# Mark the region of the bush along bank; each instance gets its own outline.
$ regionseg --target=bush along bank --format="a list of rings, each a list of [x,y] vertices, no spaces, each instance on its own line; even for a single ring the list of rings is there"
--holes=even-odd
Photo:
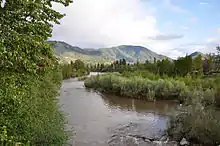
[[[80,60],[76,60],[74,63],[72,60],[70,64],[63,64],[61,65],[62,69],[62,71],[63,79],[67,79],[77,77],[81,77],[89,74],[89,70],[90,69],[86,68],[85,63]]]
[[[1,85],[0,94],[0,105],[1,109],[0,116],[0,123],[1,127],[0,136],[3,145],[8,144],[12,144],[18,142],[25,144],[29,143],[31,145],[61,145],[67,141],[68,135],[64,128],[65,122],[64,114],[59,110],[58,102],[56,98],[58,95],[57,91],[59,90],[62,80],[62,76],[59,68],[54,68],[42,73],[37,75],[31,74],[25,74],[10,72],[0,72],[0,87]]]
[[[216,101],[214,100],[215,96],[215,89],[213,88],[205,88],[205,86],[215,86],[211,83],[203,84],[203,86],[198,86],[194,88],[189,85],[186,84],[183,80],[179,80],[171,78],[164,79],[150,80],[151,79],[140,77],[142,76],[125,77],[120,74],[116,74],[112,73],[113,74],[108,74],[93,76],[87,79],[86,79],[84,83],[86,88],[92,88],[98,90],[102,92],[110,93],[131,98],[146,100],[178,100],[181,102],[187,101],[189,102],[198,94],[202,95],[200,96],[203,97],[207,97],[201,100],[207,104],[212,104]]]
[[[167,133],[169,137],[173,140],[177,141],[181,141],[182,139],[186,139],[190,144],[191,145],[197,144],[198,145],[211,146],[215,146],[220,144],[220,111],[214,107],[212,106],[207,106],[203,104],[202,105],[201,97],[198,97],[196,101],[195,99],[193,104],[187,106],[183,106],[182,109],[183,112],[179,113],[172,114],[169,122],[168,125]]]
[[[52,4],[53,2],[68,6],[71,2],[71,0],[54,1],[55,0],[39,1],[6,0],[4,4],[0,9],[1,13],[0,18],[1,33],[0,38],[0,106],[0,145],[62,145],[67,142],[68,134],[65,129],[65,119],[63,114],[59,109],[59,105],[57,99],[58,93],[62,80],[62,73],[58,63],[58,61],[54,54],[52,46],[45,41],[52,36],[52,28],[54,23],[58,24],[63,15],[52,8]]]
[[[126,76],[125,78],[124,74],[114,73],[108,74],[93,76],[85,80],[85,86],[88,88],[92,88],[99,91],[126,97],[147,100],[178,100],[184,103],[180,108],[180,110],[176,111],[170,115],[170,119],[168,122],[168,128],[166,132],[168,137],[173,141],[177,141],[184,145],[190,143],[190,145],[194,144],[215,146],[220,144],[220,116],[219,105],[220,93],[218,88],[219,78],[215,78],[205,79],[197,78],[193,79],[191,76],[170,78],[163,77],[163,79],[157,79],[157,77],[150,76],[151,80],[146,77],[138,76],[132,76],[134,77]]]

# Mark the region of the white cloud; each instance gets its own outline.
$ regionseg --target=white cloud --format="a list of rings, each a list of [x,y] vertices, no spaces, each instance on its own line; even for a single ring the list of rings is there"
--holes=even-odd
[[[218,44],[220,43],[220,38],[214,37],[210,37],[212,38],[208,38],[206,41],[207,43]]]
[[[183,44],[179,46],[179,47],[172,50],[172,55],[176,54],[175,53],[179,55],[179,56],[183,56],[187,54],[187,53],[190,54],[196,51],[198,51],[204,53],[216,53],[216,47],[220,42],[220,38],[219,38],[211,37],[213,38],[208,38],[203,42],[205,43],[193,43]]]
[[[207,5],[209,3],[205,2],[200,2],[200,5]]]
[[[171,34],[167,35],[159,34],[161,35],[157,35],[153,37],[149,37],[149,39],[156,40],[166,40],[164,41],[170,40],[179,39],[183,37],[183,35],[179,35]]]
[[[220,34],[220,28],[217,28],[216,32],[219,34]]]
[[[180,28],[184,30],[188,30],[190,28],[187,26],[181,26]]]
[[[181,51],[180,51],[177,49],[174,49],[170,50],[166,52],[164,52],[164,55],[171,57],[171,58],[176,59],[179,57],[187,55],[183,52]]]
[[[162,34],[157,27],[157,22],[155,16],[151,13],[147,7],[151,8],[151,6],[147,6],[143,7],[141,0],[79,0],[75,0],[69,7],[65,8],[59,5],[54,5],[54,8],[66,14],[66,15],[62,20],[60,25],[54,27],[53,36],[51,39],[62,40],[73,45],[77,45],[81,47],[108,47],[120,45],[124,44],[141,45],[147,47],[153,51],[159,53],[164,52],[164,50],[168,51],[173,48],[172,44],[167,41],[155,41],[148,38]]]

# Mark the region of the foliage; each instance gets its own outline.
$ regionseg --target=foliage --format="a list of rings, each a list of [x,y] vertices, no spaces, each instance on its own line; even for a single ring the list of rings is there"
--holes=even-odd
[[[191,72],[192,70],[192,57],[190,56],[185,56],[187,57],[182,57],[174,61],[175,71],[176,75],[184,76]]]
[[[174,70],[174,66],[170,60],[166,59],[163,59],[165,60],[159,61],[157,62],[157,66],[158,70],[157,70],[160,75],[165,75],[163,74],[172,75]]]
[[[30,141],[31,144],[58,144],[65,143],[67,139],[67,133],[64,132],[64,117],[62,113],[58,110],[57,101],[56,97],[58,96],[57,90],[59,89],[61,82],[62,77],[59,68],[54,68],[43,74],[33,76],[32,74],[23,74],[11,72],[6,73],[4,72],[0,72],[0,87],[1,85],[0,94],[0,105],[1,109],[0,118],[0,124],[7,132],[6,141],[11,140],[16,140],[16,142],[26,142]],[[0,134],[0,137],[5,136]]]
[[[203,97],[210,97],[201,99],[204,103],[209,104],[213,104],[215,101],[215,90],[213,86],[216,84],[212,81],[214,83],[206,82],[202,80],[191,81],[194,83],[188,83],[189,79],[186,78],[184,82],[183,78],[177,79],[164,77],[163,79],[148,73],[150,75],[149,78],[144,77],[140,75],[136,76],[130,76],[130,74],[117,74],[111,73],[102,75],[94,76],[85,80],[85,87],[97,89],[103,92],[111,93],[132,98],[148,100],[156,99],[163,100],[178,100],[182,102],[186,101],[188,102],[192,102],[194,98],[199,94]],[[204,82],[204,85],[199,88],[193,88],[199,85]],[[210,89],[206,88],[209,87]]]
[[[203,72],[203,68],[202,57],[203,56],[199,55],[196,57],[195,58],[193,61],[193,63],[192,68],[194,72],[195,70],[197,75],[201,75]]]
[[[35,73],[39,68],[53,64],[54,56],[51,46],[44,41],[49,37],[51,37],[52,29],[52,22],[59,23],[58,20],[64,16],[56,11],[52,9],[52,2],[63,3],[61,4],[68,5],[72,0],[58,0],[38,1],[28,0],[30,1],[18,0],[5,0],[4,7],[0,7],[0,24],[1,28],[0,33],[0,59],[1,61],[0,66],[1,70],[6,70],[4,71],[13,70],[20,73],[25,72],[31,72]],[[4,0],[0,0],[1,3]]]
[[[58,96],[57,92],[61,83],[62,78],[58,62],[54,54],[52,47],[45,41],[51,36],[52,30],[52,23],[57,23],[64,15],[52,9],[52,3],[56,2],[67,6],[72,0],[49,0],[45,1],[27,0],[0,0],[1,3],[5,3],[0,8],[0,24],[1,28],[0,33],[0,95],[0,106],[1,110],[0,115],[0,137],[4,145],[10,142],[30,143],[32,145],[60,145],[66,142],[67,134],[64,129],[64,116],[59,110],[56,96]]]
[[[217,111],[212,107],[207,107],[202,104],[199,100],[195,100],[194,102],[195,103],[190,106],[186,107],[183,108],[184,112],[172,115],[169,124],[167,132],[173,139],[179,141],[183,138],[185,138],[191,142],[191,143],[198,144],[214,146],[220,144],[220,120],[219,111]]]
[[[63,79],[67,79],[73,77],[78,77],[86,75],[88,75],[89,71],[88,68],[86,68],[85,64],[80,60],[76,60],[73,64],[72,60],[70,64],[63,64],[62,67],[62,71]]]

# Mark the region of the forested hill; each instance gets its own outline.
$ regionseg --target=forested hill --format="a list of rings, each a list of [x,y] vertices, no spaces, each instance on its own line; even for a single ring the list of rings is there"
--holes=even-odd
[[[72,46],[64,42],[58,41],[49,41],[49,42],[54,44],[55,54],[61,58],[63,60],[68,61],[72,60],[81,59],[86,62],[89,63],[95,63],[100,62],[102,63],[107,62],[111,62],[115,60],[123,59],[123,58],[128,62],[137,62],[135,61],[145,62],[146,60],[151,61],[153,61],[155,57],[157,60],[161,60],[168,57],[161,55],[158,54],[146,48],[141,46],[123,45],[115,47],[108,48],[92,49],[84,49],[74,46]]]

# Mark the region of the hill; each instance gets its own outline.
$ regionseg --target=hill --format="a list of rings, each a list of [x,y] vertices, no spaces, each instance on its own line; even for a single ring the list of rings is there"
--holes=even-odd
[[[98,63],[96,62],[102,63],[106,63],[125,58],[127,62],[131,62],[132,63],[137,61],[143,62],[147,60],[152,61],[153,61],[155,57],[157,60],[160,60],[168,57],[161,55],[160,55],[144,47],[140,46],[127,45],[123,45],[115,47],[108,48],[92,49],[83,49],[76,46],[72,46],[64,42],[58,41],[48,41],[53,44],[55,50],[55,54],[59,57],[60,57],[62,61],[68,61],[72,60],[81,59],[86,62],[89,63]]]
[[[201,55],[203,59],[207,58],[207,55],[202,53],[203,52],[199,52],[197,51],[192,53],[189,55],[193,58],[198,57],[196,56]]]

